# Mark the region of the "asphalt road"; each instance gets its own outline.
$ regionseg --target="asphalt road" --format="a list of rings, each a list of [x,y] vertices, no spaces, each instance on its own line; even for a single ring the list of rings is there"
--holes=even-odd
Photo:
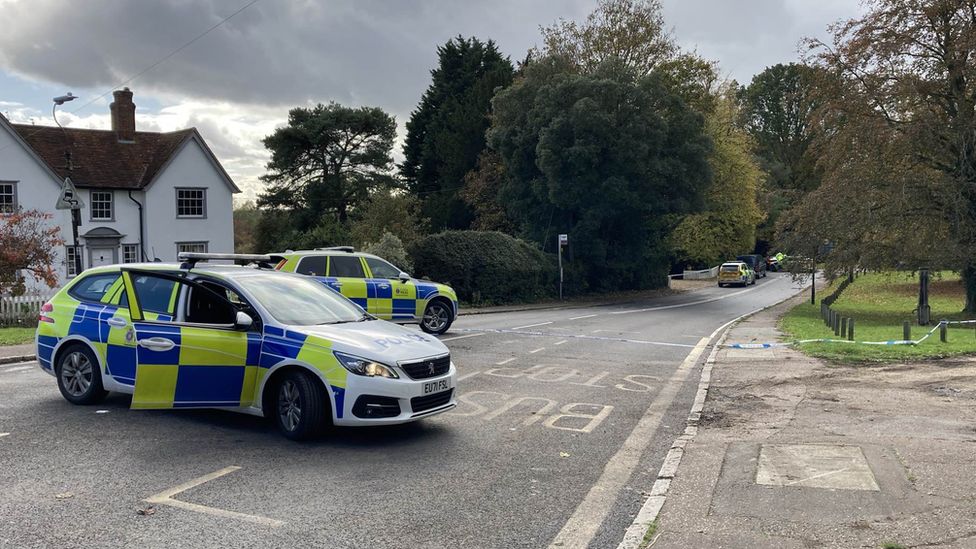
[[[408,425],[385,428],[335,430],[325,440],[295,444],[281,437],[268,421],[222,411],[129,411],[127,396],[115,395],[96,407],[74,407],[60,397],[54,379],[28,364],[0,365],[0,549],[30,547],[493,547],[616,547],[637,512],[672,441],[680,434],[695,395],[705,339],[727,321],[795,294],[801,287],[787,275],[773,274],[749,288],[711,288],[655,300],[607,306],[541,310],[462,317],[444,338],[459,369],[461,404],[455,411]],[[148,515],[138,513],[149,506],[145,499],[172,493],[173,504],[154,504]]]

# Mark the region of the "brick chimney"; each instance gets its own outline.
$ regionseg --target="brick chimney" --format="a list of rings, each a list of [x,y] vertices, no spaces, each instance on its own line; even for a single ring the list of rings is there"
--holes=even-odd
[[[117,134],[119,142],[134,142],[135,138],[135,111],[136,107],[132,100],[133,94],[126,86],[123,90],[117,90],[113,92],[114,101],[110,105],[112,128]]]

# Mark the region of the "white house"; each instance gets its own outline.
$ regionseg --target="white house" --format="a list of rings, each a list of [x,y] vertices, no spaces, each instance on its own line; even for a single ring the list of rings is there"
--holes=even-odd
[[[111,110],[112,130],[95,130],[12,124],[0,114],[0,215],[18,208],[39,210],[51,213],[67,245],[59,258],[63,282],[74,275],[74,254],[80,254],[83,268],[106,264],[159,260],[173,261],[180,251],[233,252],[233,194],[240,192],[195,128],[165,133],[136,131],[132,92],[126,88],[115,92]],[[85,205],[81,213],[77,247],[73,247],[71,211],[55,209],[63,180],[70,175]],[[70,171],[65,157],[70,150]]]

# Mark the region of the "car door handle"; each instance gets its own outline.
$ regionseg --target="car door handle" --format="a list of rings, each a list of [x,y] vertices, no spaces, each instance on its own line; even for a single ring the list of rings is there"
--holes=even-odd
[[[331,285],[335,287],[341,287],[342,283],[340,282],[332,282]]]
[[[127,326],[127,322],[124,319],[113,317],[107,320],[107,325],[118,328],[122,328]]]
[[[151,338],[138,340],[138,345],[145,348],[156,351],[168,351],[175,347],[175,343],[171,340],[159,337],[155,337]]]
[[[383,283],[385,284],[379,284],[378,288],[379,287],[381,289],[389,289],[391,285]]]

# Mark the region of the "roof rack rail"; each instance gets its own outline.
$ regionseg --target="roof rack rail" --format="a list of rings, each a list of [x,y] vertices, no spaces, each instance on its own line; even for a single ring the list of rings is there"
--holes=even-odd
[[[352,246],[335,246],[333,247],[320,247],[314,248],[314,251],[339,251],[349,253],[354,253],[356,249]]]
[[[189,252],[182,252],[178,254],[178,260],[182,262],[180,268],[188,270],[193,269],[198,262],[212,260],[230,260],[247,264],[254,263],[260,268],[266,268],[270,269],[274,267],[273,262],[277,262],[275,256],[260,254],[211,253]]]

